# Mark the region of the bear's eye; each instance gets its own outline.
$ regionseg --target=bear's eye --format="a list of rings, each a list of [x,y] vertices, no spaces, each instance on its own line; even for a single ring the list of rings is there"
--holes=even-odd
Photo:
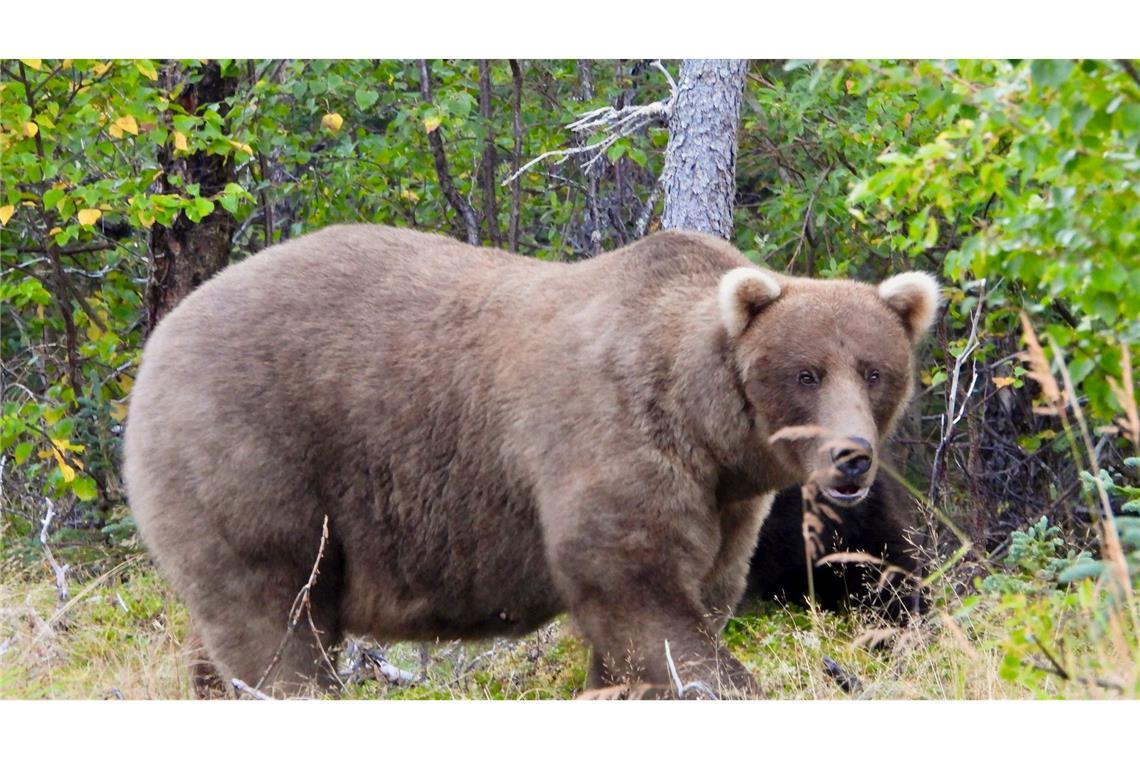
[[[814,371],[805,369],[800,371],[798,375],[798,381],[801,385],[808,386],[813,386],[818,385],[820,381],[818,376]]]
[[[880,378],[880,372],[876,369],[870,369],[865,372],[865,379],[868,385],[873,386],[879,382]]]

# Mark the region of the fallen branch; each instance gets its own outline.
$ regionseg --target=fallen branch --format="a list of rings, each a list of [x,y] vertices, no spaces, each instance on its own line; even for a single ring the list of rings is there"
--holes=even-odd
[[[250,686],[240,679],[236,678],[232,678],[230,682],[234,689],[240,694],[246,694],[257,700],[270,701],[275,701],[274,698],[254,687]]]
[[[407,685],[420,682],[420,678],[411,672],[403,670],[392,664],[378,651],[373,649],[364,649],[362,653],[363,659],[390,683],[398,685]]]
[[[504,186],[515,180],[531,167],[549,158],[557,158],[554,164],[561,164],[574,155],[594,154],[581,168],[586,171],[603,156],[608,148],[618,141],[652,124],[667,124],[677,97],[677,84],[659,60],[651,64],[663,73],[670,87],[670,95],[667,99],[638,106],[633,106],[616,109],[609,105],[586,113],[567,127],[573,133],[580,135],[597,132],[603,135],[602,139],[592,143],[569,148],[547,151],[523,165],[502,182]]]
[[[355,641],[351,641],[348,646],[346,667],[340,673],[342,680],[348,682],[362,677],[367,679],[367,675],[361,676],[361,670],[366,667],[392,685],[406,685],[425,682],[426,679],[408,671],[403,670],[389,662],[381,650],[363,646]]]
[[[829,657],[825,656],[822,659],[825,673],[834,680],[841,690],[845,693],[855,695],[860,693],[864,690],[864,686],[859,678],[845,671],[836,661]]]

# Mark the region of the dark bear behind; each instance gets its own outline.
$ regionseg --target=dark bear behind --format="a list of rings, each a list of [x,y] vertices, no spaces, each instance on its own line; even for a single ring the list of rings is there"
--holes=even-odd
[[[824,555],[836,552],[860,552],[873,555],[910,574],[918,574],[920,566],[914,547],[907,539],[907,530],[915,524],[913,510],[909,509],[910,498],[903,487],[890,477],[878,477],[868,497],[855,507],[829,507],[843,519],[838,522],[817,509],[824,528],[819,535]],[[801,488],[794,487],[780,491],[761,530],[749,573],[746,598],[803,603],[809,595],[803,528],[804,505]],[[884,566],[865,563],[833,563],[815,567],[813,576],[815,599],[821,608],[832,611],[855,605],[878,610],[895,619],[922,609],[922,599],[915,587],[897,572],[888,572],[887,583],[879,587]]]

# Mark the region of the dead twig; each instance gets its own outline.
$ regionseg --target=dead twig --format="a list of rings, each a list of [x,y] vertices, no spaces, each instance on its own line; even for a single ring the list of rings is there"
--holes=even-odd
[[[983,282],[977,305],[971,319],[970,330],[965,347],[956,359],[952,371],[947,399],[946,411],[941,415],[941,436],[932,461],[930,487],[927,499],[931,505],[937,505],[943,456],[952,439],[955,426],[959,423],[965,413],[968,401],[976,386],[978,375],[975,359],[973,366],[970,383],[959,405],[958,394],[961,372],[966,362],[980,345],[977,335],[980,318],[986,303],[985,283]]]
[[[264,672],[252,688],[257,689],[263,685],[273,669],[279,662],[286,646],[294,633],[302,614],[305,614],[322,656],[334,677],[343,689],[344,684],[340,679],[335,666],[321,642],[320,633],[312,617],[311,604],[311,591],[319,576],[319,567],[324,555],[329,535],[328,524],[328,516],[324,515],[318,552],[307,581],[296,596],[290,610],[287,629],[282,639]]]
[[[576,135],[599,133],[604,137],[595,142],[564,149],[559,149],[545,152],[525,164],[503,181],[503,185],[512,182],[531,167],[549,158],[556,158],[555,164],[561,164],[574,155],[594,154],[581,168],[586,171],[605,154],[606,150],[619,140],[655,123],[667,124],[677,97],[677,84],[659,60],[651,64],[663,73],[670,87],[670,96],[666,99],[638,106],[625,107],[616,109],[609,105],[586,113],[566,127]]]
[[[53,500],[45,497],[48,508],[42,522],[39,538],[45,557],[55,575],[55,583],[60,601],[65,602],[69,600],[70,596],[67,585],[66,572],[70,569],[68,565],[59,566],[48,544],[48,533],[51,521],[55,514]]]

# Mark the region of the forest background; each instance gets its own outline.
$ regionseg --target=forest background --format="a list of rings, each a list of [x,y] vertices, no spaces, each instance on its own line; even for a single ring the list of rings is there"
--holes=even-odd
[[[832,696],[842,689],[818,673],[824,653],[859,674],[871,692],[886,696],[1136,696],[1139,688],[1135,586],[1140,575],[1139,426],[1134,375],[1140,338],[1140,77],[1134,60],[753,61],[744,72],[731,241],[758,264],[796,274],[873,280],[916,267],[940,273],[948,306],[922,358],[919,396],[895,443],[900,464],[915,492],[935,611],[902,631],[867,618],[776,609],[751,610],[729,626],[729,641],[786,696]],[[222,266],[281,241],[336,222],[378,222],[436,232],[545,259],[571,261],[618,247],[661,226],[668,120],[650,119],[628,134],[568,130],[584,113],[670,102],[679,62],[543,60],[140,61],[6,60],[0,63],[0,296],[3,615],[0,619],[0,696],[185,696],[187,686],[176,665],[186,617],[144,560],[124,501],[118,462],[121,431],[138,356],[149,329],[179,298]],[[360,685],[359,694],[508,696],[577,694],[583,654],[561,630],[549,630],[519,650],[503,648],[474,670],[441,656],[440,676],[414,686]],[[554,155],[507,179],[544,152],[581,150],[561,161]]]

